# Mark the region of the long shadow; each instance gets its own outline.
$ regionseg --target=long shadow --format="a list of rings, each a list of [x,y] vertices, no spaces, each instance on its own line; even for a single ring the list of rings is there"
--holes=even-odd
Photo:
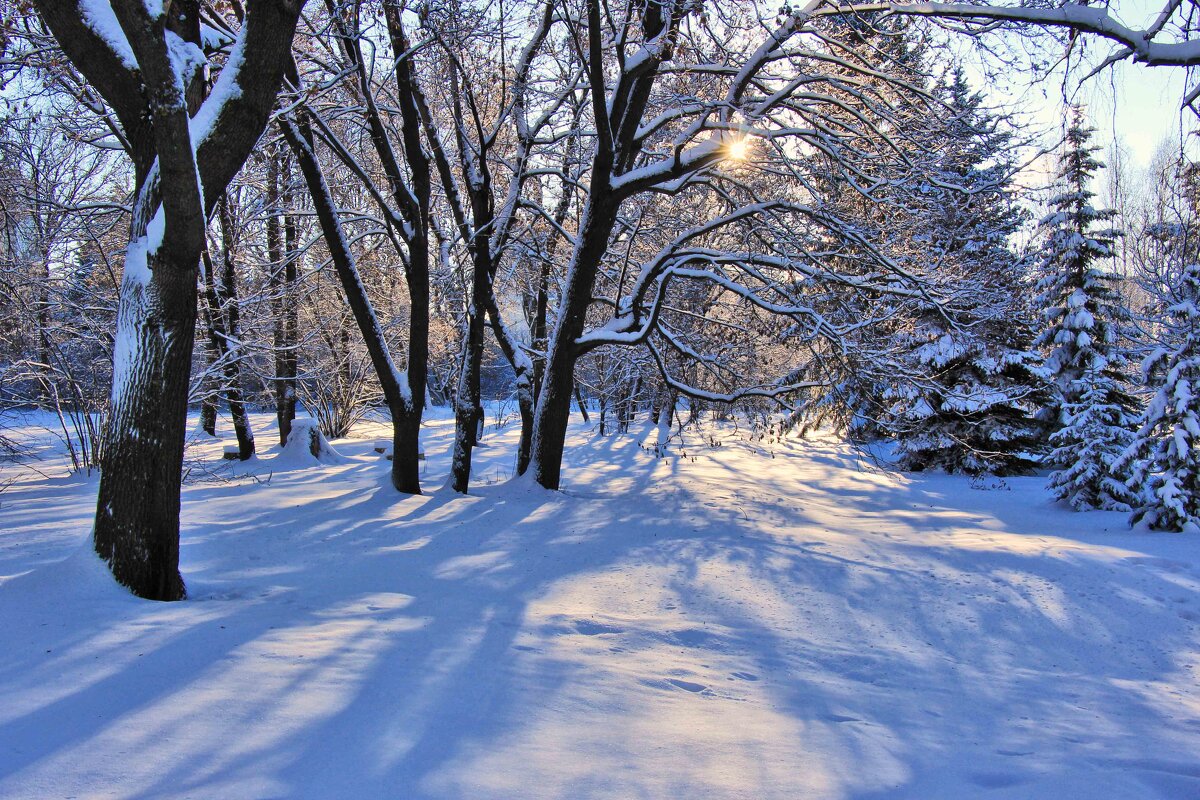
[[[1191,573],[1129,567],[1116,575],[1118,591],[1062,598],[1054,587],[1084,591],[1095,565],[1037,551],[965,552],[934,536],[842,546],[824,533],[842,515],[894,515],[913,531],[968,525],[964,512],[935,503],[929,487],[866,473],[849,475],[837,452],[816,452],[802,474],[790,470],[808,452],[782,450],[767,472],[772,488],[751,497],[765,476],[716,459],[655,459],[614,437],[575,447],[571,463],[588,487],[607,474],[621,478],[595,491],[549,493],[520,484],[480,487],[468,498],[441,491],[419,498],[396,498],[381,460],[339,466],[319,496],[299,496],[312,475],[280,474],[231,520],[228,516],[242,486],[193,487],[186,500],[196,519],[217,508],[184,536],[184,560],[194,600],[170,608],[126,599],[75,610],[87,623],[43,629],[93,591],[21,607],[18,646],[0,658],[0,685],[7,696],[30,692],[29,707],[0,724],[0,796],[16,777],[70,764],[132,796],[329,797],[523,796],[479,773],[480,758],[516,747],[538,709],[569,714],[580,684],[611,659],[670,648],[688,657],[679,672],[612,672],[631,699],[605,698],[622,710],[642,701],[757,702],[734,691],[753,686],[821,750],[842,797],[932,797],[949,786],[962,796],[1025,785],[1037,771],[1054,774],[1054,762],[1156,772],[1186,789],[1188,732],[1130,684],[1171,683],[1196,640],[1190,622],[1178,614],[1147,631],[1147,607],[1190,613],[1174,599]],[[546,617],[543,600],[557,587],[585,585],[629,564],[665,571],[689,627],[668,627],[652,618],[594,619],[565,607]],[[586,771],[555,786],[528,786],[529,796],[580,796],[625,785],[628,796],[716,796],[699,764],[654,771],[641,759],[613,777]],[[780,754],[759,741],[747,745],[764,772],[744,776],[749,794],[778,778]],[[535,780],[556,766],[542,761],[511,766]],[[38,650],[48,648],[70,680],[46,672]],[[1111,657],[1084,664],[1098,638],[1113,645]],[[102,764],[138,752],[124,778]],[[1147,750],[1170,742],[1164,730],[1180,735],[1152,766]],[[974,763],[948,769],[945,762],[966,753]],[[1040,748],[1035,767],[1011,767]],[[1036,724],[1059,726],[1049,738]],[[90,676],[88,661],[108,666]],[[738,508],[753,502],[754,520]]]

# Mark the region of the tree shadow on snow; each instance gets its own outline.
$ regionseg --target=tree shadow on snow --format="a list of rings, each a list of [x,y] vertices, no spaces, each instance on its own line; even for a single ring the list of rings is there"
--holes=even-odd
[[[114,595],[94,574],[56,577],[47,567],[22,586],[0,585],[0,603],[14,646],[0,660],[0,696],[12,701],[0,721],[0,795],[32,796],[38,787],[90,788],[123,797],[803,797],[964,797],[1001,789],[1026,798],[1107,786],[1122,796],[1186,796],[1200,785],[1190,749],[1200,728],[1194,717],[1170,714],[1169,693],[1196,647],[1192,567],[1132,561],[1004,543],[948,544],[959,528],[1006,533],[1001,516],[937,503],[936,485],[848,467],[851,457],[828,445],[779,445],[774,458],[728,459],[701,450],[660,457],[636,448],[635,437],[594,437],[570,450],[562,493],[548,493],[523,481],[477,488],[466,498],[440,488],[420,497],[398,497],[388,483],[386,462],[358,451],[321,481],[305,470],[275,475],[267,486],[192,486],[185,492],[183,559],[191,600],[166,606]]]

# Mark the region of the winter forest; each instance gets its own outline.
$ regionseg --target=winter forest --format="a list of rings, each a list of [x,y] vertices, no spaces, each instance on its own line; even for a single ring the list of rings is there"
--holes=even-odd
[[[0,0],[0,798],[1183,798],[1200,796],[1200,156],[1199,7],[1192,3],[932,2],[621,0]],[[1146,163],[1131,159],[1118,120],[1087,101],[1152,74],[1182,79]]]

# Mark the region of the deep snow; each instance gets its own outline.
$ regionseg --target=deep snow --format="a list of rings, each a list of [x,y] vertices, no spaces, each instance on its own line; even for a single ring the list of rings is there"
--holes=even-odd
[[[182,567],[191,598],[175,605],[140,601],[114,585],[87,547],[96,480],[69,476],[48,446],[30,467],[3,466],[0,499],[0,797],[7,798],[1009,798],[1200,798],[1200,554],[1195,536],[1129,531],[1119,513],[1074,513],[1051,504],[1039,478],[1009,479],[1005,487],[981,491],[959,477],[898,475],[877,469],[834,440],[747,441],[746,430],[716,429],[659,459],[638,444],[657,435],[648,425],[635,436],[601,438],[575,420],[561,494],[507,481],[517,431],[490,432],[475,458],[477,488],[465,499],[444,488],[454,422],[442,413],[426,427],[427,496],[400,498],[389,487],[382,426],[361,425],[357,438],[333,442],[346,463],[318,466],[272,462],[273,449],[246,466],[221,463],[219,440],[196,442],[183,503]],[[256,417],[262,451],[273,437],[264,417]]]

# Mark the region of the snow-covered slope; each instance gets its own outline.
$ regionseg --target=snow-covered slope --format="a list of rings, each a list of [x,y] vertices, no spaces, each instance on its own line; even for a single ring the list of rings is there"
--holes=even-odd
[[[221,442],[198,444],[183,509],[182,567],[191,599],[174,605],[139,601],[114,586],[86,547],[95,480],[63,477],[50,459],[33,464],[47,474],[5,466],[0,516],[0,798],[913,798],[1200,798],[1200,543],[1192,536],[1129,532],[1119,514],[1077,514],[1051,505],[1039,479],[1009,479],[1007,487],[982,492],[956,476],[900,476],[877,470],[834,441],[754,442],[722,429],[720,448],[694,444],[657,459],[637,445],[654,431],[601,439],[576,421],[561,494],[506,481],[516,432],[490,433],[476,457],[478,489],[465,499],[443,489],[453,422],[442,417],[427,428],[427,496],[403,498],[391,491],[382,455],[387,429],[364,425],[362,438],[335,442],[345,464],[274,470],[270,450],[245,466],[219,462]]]

